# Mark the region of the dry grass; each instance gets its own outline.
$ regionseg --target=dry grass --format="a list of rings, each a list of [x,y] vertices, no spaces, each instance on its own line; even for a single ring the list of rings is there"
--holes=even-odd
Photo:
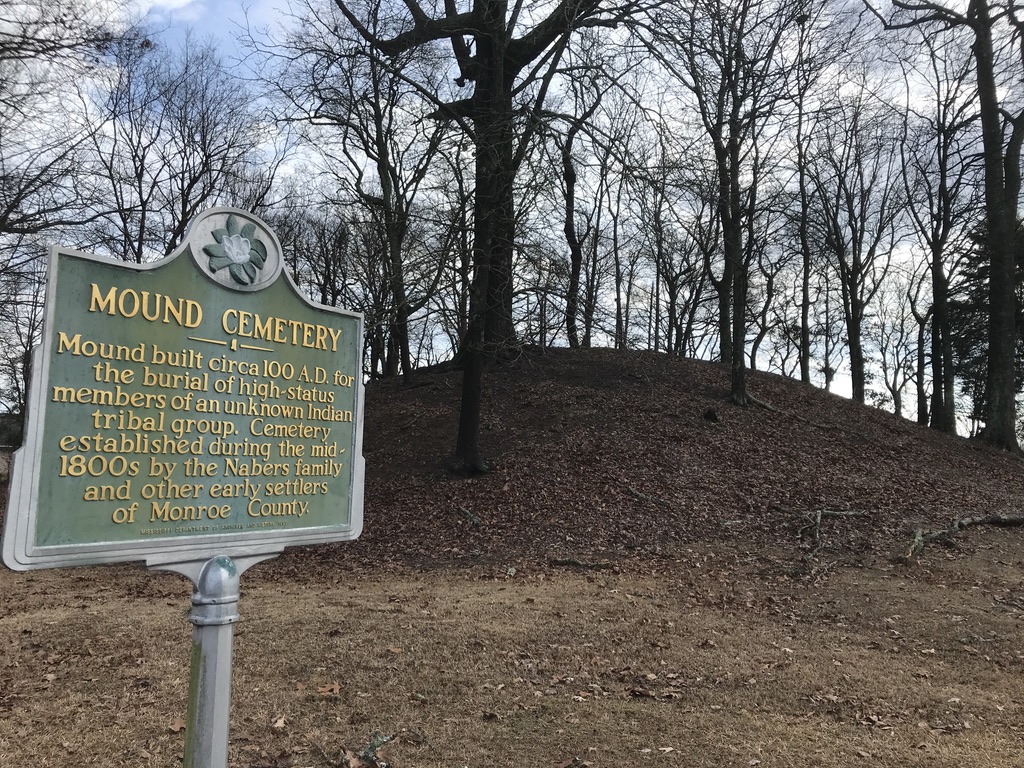
[[[231,766],[330,766],[344,747],[359,749],[375,730],[396,737],[381,753],[395,767],[620,765],[651,764],[669,766],[1019,766],[1024,739],[1018,727],[1024,696],[1019,643],[1021,608],[1013,599],[1024,573],[1004,533],[978,533],[975,554],[932,554],[926,565],[846,568],[817,583],[770,574],[726,554],[691,550],[692,558],[644,569],[580,573],[572,569],[486,567],[318,575],[307,582],[281,578],[298,556],[259,566],[243,577],[242,622],[236,631]],[[6,596],[0,638],[6,650],[0,671],[0,764],[7,766],[174,766],[180,763],[183,734],[175,731],[186,707],[188,586],[178,578],[127,568],[93,568],[32,574],[0,573],[0,590]]]

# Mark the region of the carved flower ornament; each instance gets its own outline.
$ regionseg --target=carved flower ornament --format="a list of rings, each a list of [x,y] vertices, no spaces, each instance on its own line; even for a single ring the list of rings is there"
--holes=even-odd
[[[266,262],[268,251],[263,242],[256,237],[256,226],[252,223],[247,223],[239,229],[239,220],[232,214],[227,217],[226,229],[215,229],[212,233],[216,243],[204,246],[203,251],[209,258],[209,267],[212,273],[226,267],[234,281],[241,285],[251,285]]]

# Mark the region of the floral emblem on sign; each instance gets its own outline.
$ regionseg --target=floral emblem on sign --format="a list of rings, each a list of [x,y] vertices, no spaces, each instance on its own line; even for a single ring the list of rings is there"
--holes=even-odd
[[[216,242],[203,247],[203,251],[209,258],[209,267],[212,273],[226,267],[233,280],[240,285],[247,286],[253,283],[258,273],[266,263],[268,252],[264,243],[256,237],[256,226],[252,223],[246,223],[239,228],[239,219],[232,214],[227,217],[226,228],[213,230],[212,234]]]

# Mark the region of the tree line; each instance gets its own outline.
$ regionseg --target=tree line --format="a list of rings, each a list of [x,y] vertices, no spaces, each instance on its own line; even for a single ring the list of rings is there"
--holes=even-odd
[[[487,469],[478,444],[484,366],[527,345],[642,349],[727,363],[734,402],[750,403],[746,371],[768,369],[826,389],[846,381],[855,401],[887,407],[945,432],[969,431],[1004,449],[1016,450],[1021,337],[1020,149],[1024,138],[1024,24],[1014,3],[980,0],[948,5],[923,0],[877,5],[859,0],[554,0],[540,4],[499,0],[300,0],[269,29],[238,27],[229,42],[193,35],[177,46],[131,19],[107,16],[86,0],[0,0],[0,316],[8,343],[0,365],[0,395],[13,414],[23,413],[30,348],[39,335],[46,243],[57,242],[138,263],[173,251],[194,215],[213,204],[254,210],[279,233],[293,280],[314,300],[366,314],[366,376],[411,376],[422,366],[454,359],[465,371],[456,461],[468,473]]]

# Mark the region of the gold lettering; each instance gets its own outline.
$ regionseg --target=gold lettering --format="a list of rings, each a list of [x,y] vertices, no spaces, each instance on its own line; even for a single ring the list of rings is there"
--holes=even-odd
[[[277,437],[288,438],[317,439],[327,444],[332,428],[306,424],[301,422],[292,424],[271,423],[261,418],[250,420],[249,433],[258,437]]]
[[[269,340],[271,333],[272,318],[269,318],[261,324],[259,315],[255,315],[255,319],[254,323],[256,328],[255,334],[255,338]]]
[[[156,483],[147,483],[141,487],[141,494],[144,499],[166,499],[199,498],[204,488],[203,484],[191,483],[181,485],[174,483],[167,477]]]
[[[258,498],[252,498],[247,506],[247,514],[251,517],[282,516],[290,516],[303,517],[309,510],[309,502],[297,500],[282,502],[265,502]]]
[[[152,408],[163,408],[166,403],[166,395],[138,392],[130,392],[124,389],[118,383],[114,390],[94,389],[87,387],[81,387],[77,388],[57,385],[53,386],[51,402],[102,405],[119,407]]]
[[[118,486],[107,485],[87,486],[83,494],[83,500],[88,501],[103,501],[126,500],[130,498],[131,492],[131,479],[123,481],[125,482]]]
[[[147,291],[141,291],[142,301],[142,314],[145,319],[150,321],[154,321],[158,320],[160,316],[156,300],[153,302],[153,306],[151,308],[149,298],[151,294]]]
[[[227,334],[313,349],[336,352],[341,334],[341,330],[314,323],[271,316],[266,316],[235,309],[226,309],[221,318],[221,327]]]
[[[225,475],[240,477],[275,476],[289,476],[291,469],[289,464],[268,463],[251,459],[246,462],[236,458],[226,457],[224,469]]]
[[[165,309],[163,323],[169,325],[170,318],[173,317],[177,325],[185,325],[185,319],[183,309],[183,300],[179,299],[177,304],[173,304],[169,301],[165,303]]]
[[[81,354],[81,333],[76,333],[70,340],[64,331],[60,331],[58,337],[58,353],[62,353],[70,350],[72,354],[77,356]]]
[[[91,283],[91,289],[90,312],[105,312],[112,316],[115,314],[115,300],[117,288],[112,285],[105,296],[101,296],[100,290],[96,283]]]
[[[120,289],[116,286],[111,286],[104,294],[97,284],[93,283],[91,289],[89,311],[105,313],[111,316],[118,315],[130,319],[141,313],[143,319],[152,322],[173,323],[188,328],[197,328],[202,321],[202,306],[193,299],[178,298],[174,299],[166,295],[144,291],[138,292],[133,289]]]
[[[211,519],[219,518],[226,519],[230,514],[231,509],[230,505],[196,505],[172,506],[170,501],[165,501],[162,505],[152,500],[151,505],[150,523],[163,522],[197,521],[202,519],[204,514]]]

